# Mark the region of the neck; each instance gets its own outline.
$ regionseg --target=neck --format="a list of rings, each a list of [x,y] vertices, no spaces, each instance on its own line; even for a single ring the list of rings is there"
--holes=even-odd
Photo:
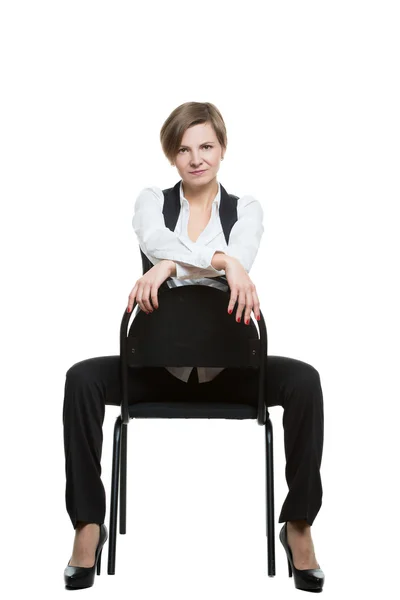
[[[219,186],[215,177],[213,180],[202,186],[191,186],[186,182],[182,181],[182,189],[184,197],[188,200],[189,204],[201,210],[208,210],[212,204],[218,192]]]

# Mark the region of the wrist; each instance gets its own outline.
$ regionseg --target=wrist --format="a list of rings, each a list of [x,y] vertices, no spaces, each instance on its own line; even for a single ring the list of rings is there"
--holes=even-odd
[[[219,270],[225,270],[229,258],[224,252],[220,251],[216,251],[213,256],[211,261],[211,265],[214,269]]]
[[[171,277],[175,277],[176,275],[176,265],[174,261],[170,260],[168,260],[169,272],[169,276]]]

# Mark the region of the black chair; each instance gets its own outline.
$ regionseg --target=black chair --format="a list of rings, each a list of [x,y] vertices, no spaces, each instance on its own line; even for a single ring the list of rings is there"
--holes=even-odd
[[[236,305],[231,316],[227,311],[231,291],[224,292],[217,288],[198,285],[181,286],[170,289],[165,281],[158,291],[159,307],[147,316],[138,306],[136,314],[124,311],[120,331],[121,381],[122,389],[121,415],[117,417],[114,430],[110,512],[108,564],[108,574],[115,574],[118,495],[120,491],[120,534],[126,534],[127,442],[127,426],[131,418],[193,418],[256,419],[259,425],[265,425],[266,455],[266,485],[268,556],[268,576],[275,576],[274,488],[273,477],[273,431],[264,397],[264,367],[267,354],[267,334],[264,319],[262,315],[257,328],[252,318],[249,325],[244,325],[244,319],[238,324],[235,319]],[[185,366],[252,368],[259,372],[258,406],[248,403],[216,402],[178,402],[167,400],[160,402],[139,402],[128,405],[128,368],[146,367]],[[216,277],[221,281],[227,284],[226,277]],[[129,321],[134,314],[131,325],[128,333]]]

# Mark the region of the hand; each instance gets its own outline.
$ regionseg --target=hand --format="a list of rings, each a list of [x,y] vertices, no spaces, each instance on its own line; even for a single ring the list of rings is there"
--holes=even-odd
[[[158,308],[158,301],[157,292],[162,283],[169,277],[174,270],[175,266],[175,262],[168,260],[161,260],[142,276],[135,284],[129,296],[127,312],[131,312],[135,299],[141,309],[145,312],[153,312],[153,307]],[[152,305],[150,302],[149,296],[151,296]]]
[[[238,306],[235,319],[240,322],[244,307],[246,307],[244,318],[246,324],[249,324],[252,309],[256,318],[260,321],[260,305],[255,285],[251,280],[247,272],[238,260],[232,257],[226,256],[225,274],[231,291],[231,297],[228,306],[228,312],[232,312],[237,299],[238,300]]]

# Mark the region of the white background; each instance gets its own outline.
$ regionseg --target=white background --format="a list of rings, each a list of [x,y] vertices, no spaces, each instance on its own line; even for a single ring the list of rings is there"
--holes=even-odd
[[[143,186],[171,187],[180,177],[162,153],[158,132],[173,108],[186,101],[211,101],[221,110],[228,130],[228,149],[218,175],[228,193],[255,195],[263,205],[265,233],[252,273],[268,328],[269,354],[296,358],[312,364],[320,373],[325,405],[325,444],[322,462],[323,504],[312,528],[317,559],[326,575],[325,598],[379,591],[380,597],[395,597],[397,585],[399,342],[398,292],[399,116],[399,3],[383,1],[223,2],[171,3],[16,1],[3,3],[0,11],[1,91],[2,397],[2,588],[11,583],[7,598],[36,593],[46,598],[65,598],[63,571],[72,553],[73,529],[66,511],[62,414],[65,373],[72,364],[90,357],[119,354],[119,326],[129,293],[141,273],[140,253],[131,223],[135,198]],[[101,599],[120,592],[141,600],[169,596],[177,599],[287,598],[300,593],[288,577],[286,557],[278,538],[278,516],[287,492],[281,406],[270,409],[274,430],[276,546],[277,577],[267,576],[264,431],[255,421],[203,420],[133,420],[129,426],[127,536],[117,536],[116,576],[107,576],[107,545],[103,554],[102,574],[84,594]],[[107,495],[106,524],[108,528],[113,425],[120,409],[108,405],[104,422],[103,479]]]

